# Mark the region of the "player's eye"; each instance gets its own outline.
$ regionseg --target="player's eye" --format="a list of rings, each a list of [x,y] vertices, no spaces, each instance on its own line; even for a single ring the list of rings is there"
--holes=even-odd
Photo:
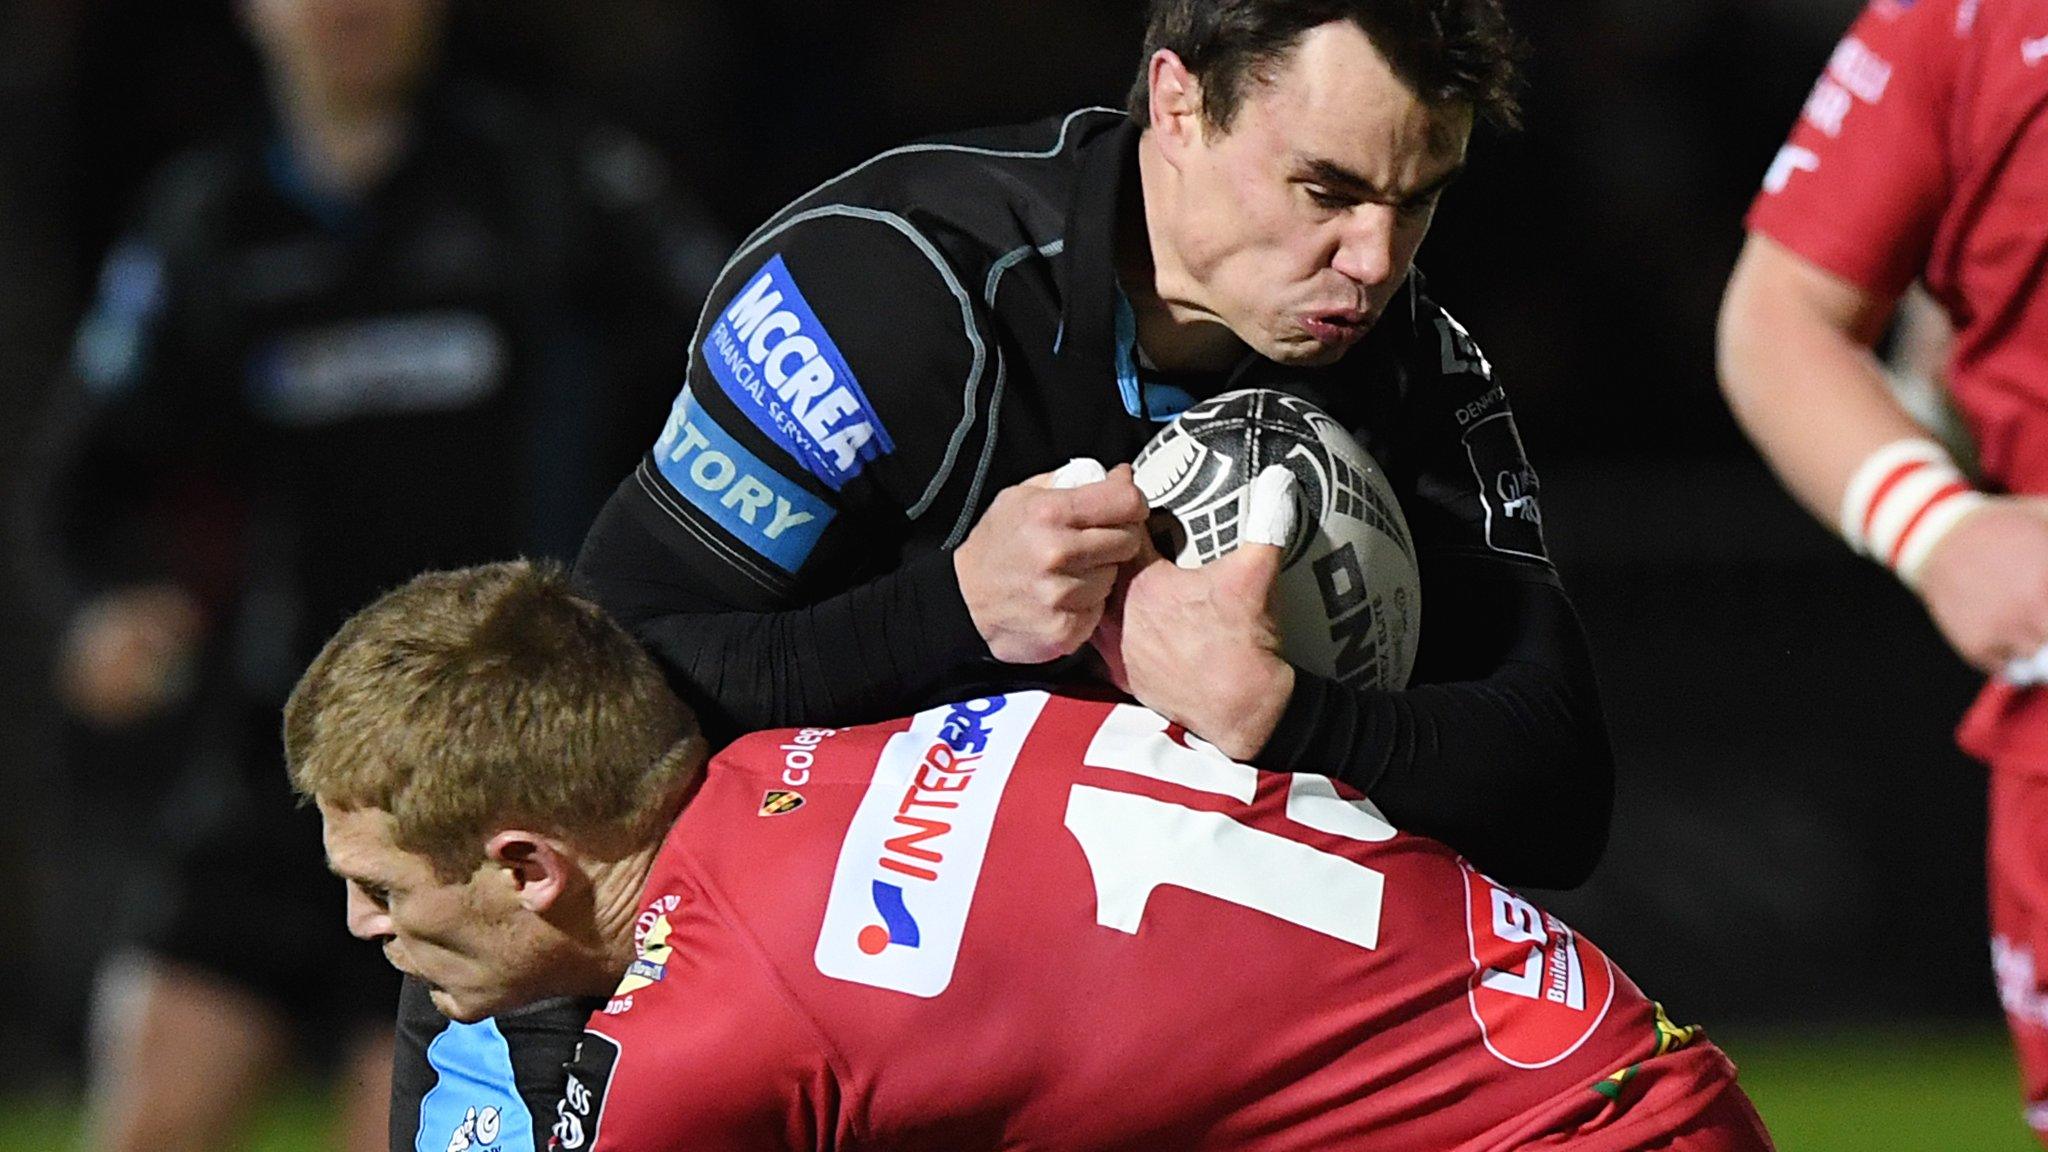
[[[1428,215],[1435,207],[1440,196],[1439,192],[1433,192],[1428,195],[1402,202],[1397,209],[1400,214],[1411,219]]]
[[[1350,207],[1358,201],[1353,197],[1334,192],[1316,185],[1304,185],[1305,191],[1312,204],[1322,209],[1335,211]]]
[[[390,903],[391,890],[385,885],[355,881],[355,885],[360,893],[381,911],[388,911]]]

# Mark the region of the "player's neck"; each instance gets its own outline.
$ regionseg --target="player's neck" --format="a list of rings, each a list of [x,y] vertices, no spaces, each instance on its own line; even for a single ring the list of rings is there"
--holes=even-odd
[[[617,860],[595,862],[590,870],[597,945],[607,967],[608,982],[594,991],[598,994],[609,992],[619,977],[636,957],[634,926],[643,901],[643,890],[661,843],[656,842]]]
[[[1181,261],[1174,239],[1177,223],[1172,209],[1175,174],[1148,132],[1138,140],[1139,187],[1126,190],[1119,208],[1117,268],[1119,282],[1134,312],[1139,345],[1150,364],[1165,372],[1224,372],[1236,366],[1246,353],[1246,346],[1220,317],[1202,305],[1198,282]]]
[[[317,193],[343,199],[355,199],[367,192],[395,167],[406,143],[413,116],[410,97],[394,97],[380,101],[351,104],[329,98],[310,88],[280,82],[277,99],[279,119],[301,176]]]

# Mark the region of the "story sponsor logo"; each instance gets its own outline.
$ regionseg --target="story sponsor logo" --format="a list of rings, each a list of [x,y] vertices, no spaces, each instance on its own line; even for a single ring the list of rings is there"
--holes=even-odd
[[[665,427],[652,452],[656,467],[672,488],[690,504],[754,552],[793,575],[808,558],[836,511],[792,479],[779,473],[731,437],[702,411],[688,387],[676,399]]]
[[[600,1131],[605,1100],[622,1049],[616,1040],[597,1031],[585,1031],[568,1066],[563,1097],[557,1104],[556,1117],[547,1147],[553,1152],[580,1152],[595,1145]]]

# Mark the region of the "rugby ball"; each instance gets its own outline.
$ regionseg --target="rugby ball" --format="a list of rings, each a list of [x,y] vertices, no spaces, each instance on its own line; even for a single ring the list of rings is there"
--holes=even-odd
[[[1379,465],[1337,421],[1306,400],[1270,389],[1246,389],[1223,394],[1191,406],[1159,432],[1134,461],[1135,481],[1153,508],[1170,515],[1161,549],[1182,567],[1198,567],[1236,548],[1255,477],[1270,466],[1283,465],[1293,475],[1297,514],[1271,604],[1287,660],[1306,670],[1330,677],[1350,687],[1400,689],[1408,683],[1420,631],[1420,584],[1412,538],[1391,486]]]

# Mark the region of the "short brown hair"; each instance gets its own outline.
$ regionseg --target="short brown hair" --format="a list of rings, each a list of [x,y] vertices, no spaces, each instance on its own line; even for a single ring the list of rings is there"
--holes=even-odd
[[[637,643],[596,605],[573,594],[566,576],[555,565],[516,561],[420,575],[357,613],[332,637],[301,678],[285,707],[284,736],[291,781],[301,796],[345,808],[376,808],[392,815],[395,844],[457,874],[474,868],[491,831],[516,825],[558,835],[596,851],[626,851],[659,838],[701,765],[704,749],[693,717]]]
[[[1128,99],[1127,112],[1141,128],[1149,123],[1149,64],[1159,49],[1172,50],[1200,82],[1203,119],[1220,131],[1228,131],[1250,85],[1262,81],[1308,32],[1327,23],[1347,20],[1363,30],[1400,80],[1429,105],[1467,104],[1482,119],[1508,129],[1518,124],[1515,59],[1520,50],[1498,0],[1153,0],[1138,74]]]

